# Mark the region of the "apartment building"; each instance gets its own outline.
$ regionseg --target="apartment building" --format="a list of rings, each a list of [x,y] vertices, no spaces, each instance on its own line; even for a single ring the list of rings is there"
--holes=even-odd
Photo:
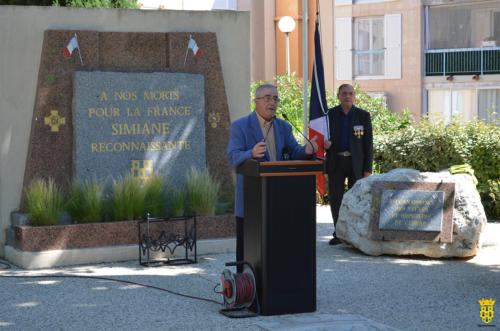
[[[432,118],[443,118],[446,122],[453,116],[458,116],[466,120],[478,118],[488,121],[500,119],[500,116],[492,114],[500,105],[500,1],[448,1],[424,0],[424,6],[423,21],[425,34],[423,50],[424,56],[424,75],[423,85],[424,97],[423,112],[428,114]]]
[[[466,120],[480,118],[486,121],[498,120],[499,116],[493,114],[500,102],[500,0],[308,0],[308,66],[309,78],[312,69],[314,49],[313,36],[317,11],[319,18],[326,86],[332,90],[343,83],[357,84],[371,95],[383,97],[391,110],[397,113],[407,107],[416,119],[427,114],[431,120],[442,119],[449,121],[453,115]],[[276,74],[286,74],[285,34],[278,29],[279,18],[290,15],[296,22],[296,28],[289,35],[289,55],[291,72],[302,78],[303,0],[143,0],[165,9],[224,10],[245,10],[251,12],[251,80],[272,80]]]
[[[334,38],[335,86],[345,83],[357,84],[370,94],[383,97],[392,111],[400,111],[406,108],[416,117],[420,116],[423,101],[422,96],[422,69],[423,63],[421,17],[422,8],[420,1],[410,0],[391,1],[387,0],[350,0],[335,0],[334,13]]]

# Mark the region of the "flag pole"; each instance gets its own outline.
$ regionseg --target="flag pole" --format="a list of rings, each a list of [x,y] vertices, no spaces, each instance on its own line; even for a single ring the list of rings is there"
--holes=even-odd
[[[189,50],[189,42],[191,41],[192,35],[190,35],[190,38],[188,43],[188,47],[187,47],[185,56],[184,65],[184,67],[187,59],[187,55]]]
[[[328,139],[330,136],[330,130],[328,116],[328,109],[327,104],[323,104],[323,97],[318,98],[321,106],[321,109],[324,115],[325,125],[327,129]],[[316,56],[314,59],[313,66],[314,74],[316,81],[316,83],[318,82],[318,78],[317,67]],[[317,8],[315,24],[319,26],[319,8],[317,3]],[[320,97],[321,95],[322,95],[319,87],[318,84],[316,84],[317,92]],[[325,102],[326,100],[326,94],[325,96]],[[316,39],[315,41],[315,46],[316,44]],[[312,85],[311,88],[313,88]]]
[[[316,157],[320,159],[324,159],[324,141],[329,140],[327,112],[328,113],[325,93],[324,74],[319,26],[319,6],[317,6],[314,35],[314,51],[313,64],[311,76],[311,88],[309,106],[309,137],[314,137],[319,138],[317,142],[318,146]],[[325,176],[322,174],[316,176],[317,190],[321,195],[325,195]]]
[[[303,132],[309,136],[308,131],[308,9],[307,11],[308,5],[308,0],[303,0],[303,34],[302,32],[303,38],[303,46],[302,44],[303,52]]]
[[[79,56],[81,63],[82,67],[83,65],[83,61],[81,55],[80,47],[79,42],[78,44],[78,50]],[[78,41],[77,36],[77,35],[75,32],[75,37],[77,41],[78,42]]]

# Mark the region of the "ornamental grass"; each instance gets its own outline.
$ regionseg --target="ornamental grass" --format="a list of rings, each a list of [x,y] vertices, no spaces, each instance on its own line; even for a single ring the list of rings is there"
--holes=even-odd
[[[64,210],[64,200],[62,191],[57,186],[52,178],[47,179],[38,179],[32,182],[27,188],[25,192],[26,196],[26,202],[25,207],[26,211],[29,215],[29,218],[32,225],[37,226],[58,225]]]
[[[195,210],[197,215],[206,216],[214,216],[221,189],[221,185],[215,178],[211,176],[207,170],[201,172],[194,168],[191,168],[190,172],[188,173],[186,181],[187,197],[187,210],[188,214],[194,214]]]
[[[126,175],[128,176],[118,178],[114,180],[112,186],[111,207],[112,221],[130,220],[134,220],[142,217],[145,209],[145,194],[141,187],[141,183],[131,175]]]
[[[76,179],[72,182],[70,195],[67,204],[67,208],[72,218],[75,223],[92,223],[104,221],[106,207],[105,186],[105,182],[99,182],[95,176],[92,180],[85,180],[83,183]]]
[[[147,212],[153,217],[159,217],[163,216],[165,212],[166,198],[165,198],[169,190],[169,186],[164,176],[157,174],[153,174],[144,184],[142,188],[144,195],[144,207],[143,214]]]

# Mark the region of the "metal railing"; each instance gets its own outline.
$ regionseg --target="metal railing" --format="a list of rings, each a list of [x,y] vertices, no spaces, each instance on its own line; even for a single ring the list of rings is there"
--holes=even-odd
[[[469,75],[500,74],[500,47],[485,47],[481,48],[442,49],[424,50],[424,57],[425,61],[424,66],[426,76],[449,75]]]

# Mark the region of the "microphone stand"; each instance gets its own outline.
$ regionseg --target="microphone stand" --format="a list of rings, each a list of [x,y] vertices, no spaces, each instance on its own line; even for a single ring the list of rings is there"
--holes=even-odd
[[[281,112],[281,116],[293,127],[304,137],[311,146],[313,150],[313,154],[315,159],[317,159],[316,152],[317,152],[315,149],[313,144],[312,143],[299,129],[290,121],[288,117],[285,113]]]

